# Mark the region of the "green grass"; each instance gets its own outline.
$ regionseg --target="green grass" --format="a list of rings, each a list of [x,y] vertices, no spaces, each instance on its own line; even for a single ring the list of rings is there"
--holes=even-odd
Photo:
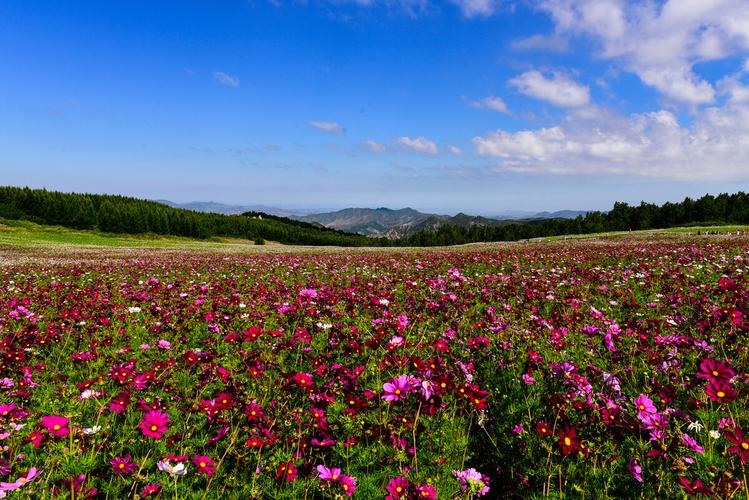
[[[0,245],[25,246],[23,247],[54,245],[137,248],[240,249],[244,248],[258,250],[264,247],[254,245],[252,241],[233,238],[211,238],[207,240],[200,240],[183,237],[158,235],[154,234],[132,235],[114,234],[88,230],[78,230],[57,226],[40,225],[29,221],[11,220],[0,218]],[[537,238],[531,241],[554,241],[578,239],[613,239],[630,236],[643,237],[666,234],[683,235],[695,235],[698,231],[702,233],[706,231],[722,233],[741,231],[749,234],[749,225],[731,225],[729,226],[687,227],[653,230],[610,232],[602,233],[567,235]],[[284,245],[268,242],[265,247],[292,249],[301,247],[293,245]],[[506,242],[496,242],[501,245]]]
[[[168,248],[194,247],[205,248],[218,248],[229,245],[245,245],[252,246],[252,241],[226,238],[212,238],[208,240],[199,240],[183,237],[150,234],[136,235],[127,235],[106,233],[95,231],[71,229],[59,226],[47,226],[25,221],[0,219],[0,245],[4,244],[21,246],[56,245],[94,246],[111,247],[145,247]]]

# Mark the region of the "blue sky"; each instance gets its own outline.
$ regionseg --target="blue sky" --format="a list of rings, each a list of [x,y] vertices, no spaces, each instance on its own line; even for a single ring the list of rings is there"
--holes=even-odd
[[[744,0],[633,2],[614,0],[470,0],[246,1],[91,1],[55,2],[0,2],[0,183],[73,191],[116,193],[178,201],[206,200],[296,208],[393,207],[412,206],[421,210],[490,214],[513,210],[607,209],[616,201],[676,201],[688,196],[749,189],[749,4]]]

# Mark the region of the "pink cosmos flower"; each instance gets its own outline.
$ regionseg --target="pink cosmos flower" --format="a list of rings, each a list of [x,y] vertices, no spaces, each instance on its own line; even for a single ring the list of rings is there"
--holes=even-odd
[[[147,484],[143,489],[140,494],[141,498],[156,495],[161,491],[163,485],[157,484]]]
[[[706,395],[713,401],[724,403],[728,403],[734,400],[738,397],[738,393],[735,391],[730,383],[723,380],[712,380],[705,389]]]
[[[478,497],[486,495],[489,491],[489,478],[473,468],[470,468],[463,471],[453,471],[453,476],[459,480],[461,487],[461,492],[467,492],[471,495],[475,495]]]
[[[341,469],[335,468],[330,469],[322,465],[317,465],[316,469],[318,472],[318,476],[320,480],[327,481],[338,481],[341,476]]]
[[[28,472],[20,476],[15,482],[11,483],[4,482],[0,483],[0,491],[11,491],[16,490],[23,486],[34,479],[40,475],[42,471],[35,468],[36,467],[31,467]]]
[[[730,366],[726,363],[709,358],[706,358],[700,363],[699,368],[696,374],[696,377],[711,380],[720,380],[728,382],[736,375]]]
[[[704,454],[704,448],[699,445],[694,438],[689,435],[685,433],[681,435],[681,439],[684,445],[688,448],[696,452],[697,453]]]
[[[656,414],[657,410],[652,400],[645,395],[639,395],[634,401],[637,411],[637,418],[641,420],[645,418],[650,415]]]
[[[398,476],[391,479],[386,487],[386,490],[388,493],[385,500],[395,500],[403,498],[407,496],[409,487],[409,482],[404,476]]]
[[[55,415],[42,417],[41,424],[48,432],[56,437],[63,437],[68,436],[70,432],[69,425],[69,419],[67,418]]]
[[[191,460],[193,464],[197,467],[197,472],[200,474],[204,474],[207,476],[213,476],[213,475],[217,469],[215,465],[215,461],[206,455],[194,455]]]
[[[133,472],[137,469],[138,465],[136,462],[131,461],[131,455],[127,455],[123,456],[118,456],[111,460],[110,463],[113,469],[114,475],[124,475],[129,474]]]
[[[146,413],[139,425],[139,426],[144,436],[160,439],[168,430],[168,425],[170,422],[169,414],[156,410],[151,410]]]
[[[425,484],[416,487],[417,498],[421,500],[436,500],[437,496],[437,490],[433,485],[429,484]]]
[[[638,462],[634,459],[630,459],[627,465],[628,470],[635,480],[641,483],[643,482],[642,473],[642,468]]]
[[[346,475],[342,476],[340,481],[341,485],[341,488],[346,496],[351,497],[355,490],[356,486],[356,478],[352,476]]]
[[[393,379],[389,382],[384,383],[383,386],[385,393],[382,397],[382,399],[389,402],[393,402],[405,398],[411,390],[411,383],[414,378],[409,375],[402,375]]]

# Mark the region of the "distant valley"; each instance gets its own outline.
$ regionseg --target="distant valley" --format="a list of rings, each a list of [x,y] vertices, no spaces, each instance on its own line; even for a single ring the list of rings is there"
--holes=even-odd
[[[427,213],[420,212],[411,208],[395,210],[384,208],[371,209],[367,208],[348,208],[339,211],[290,217],[297,220],[320,224],[326,227],[348,232],[361,234],[369,236],[383,236],[393,239],[407,237],[420,231],[427,229],[433,230],[445,225],[467,228],[474,226],[500,227],[517,223],[531,223],[553,218],[574,218],[580,215],[584,215],[588,212],[567,210],[560,212],[545,212],[538,214],[533,214],[523,217],[490,218],[479,216],[474,216],[461,213],[453,216]]]

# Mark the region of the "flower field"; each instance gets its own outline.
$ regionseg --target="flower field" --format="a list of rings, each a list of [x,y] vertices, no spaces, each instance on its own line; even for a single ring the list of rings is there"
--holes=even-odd
[[[0,270],[0,497],[57,498],[400,498],[609,497],[680,498],[685,495],[748,498],[749,424],[749,281],[749,242],[745,237],[588,240],[426,252],[235,253],[141,250],[116,255],[104,249],[80,254],[5,247]]]

